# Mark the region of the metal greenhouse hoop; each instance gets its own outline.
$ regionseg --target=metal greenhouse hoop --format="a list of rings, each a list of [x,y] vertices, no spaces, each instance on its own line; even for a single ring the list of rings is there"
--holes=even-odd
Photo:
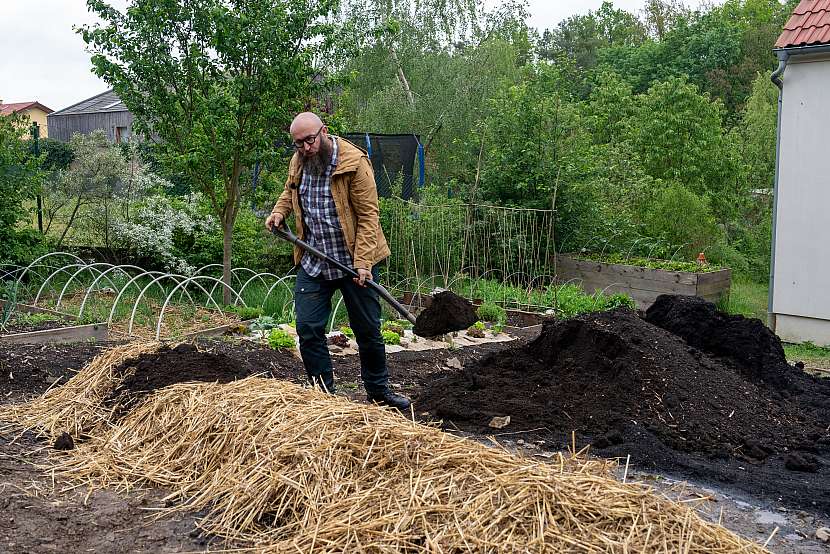
[[[73,254],[66,252],[53,252],[41,256],[32,261],[23,271],[16,281],[18,285],[28,271],[30,269],[41,261],[45,259],[50,257],[61,256],[66,256],[70,257],[74,259],[82,265],[86,264],[83,259]]]
[[[206,276],[193,276],[177,284],[168,295],[160,310],[156,328],[156,340],[159,340],[162,320],[163,320],[164,312],[171,298],[180,287],[185,287],[191,282],[197,285],[201,290],[206,292],[204,288],[195,281],[202,279],[203,280],[217,281],[219,283],[224,284],[222,281],[212,277]],[[239,294],[233,289],[229,287],[232,292],[236,295],[237,301],[241,302],[243,306],[247,307],[244,301]],[[209,297],[219,312],[224,315],[224,313],[215,301],[213,301],[212,296],[209,295]],[[130,326],[130,333],[132,326],[132,319],[131,317]]]
[[[140,302],[146,292],[152,285],[157,283],[166,278],[173,279],[177,284],[174,290],[178,289],[182,282],[176,279],[178,276],[186,281],[190,279],[189,278],[176,274],[169,274],[169,273],[160,276],[154,279],[142,289],[133,306],[128,326],[128,335],[132,335],[132,330],[134,319],[134,317]],[[209,297],[219,312],[223,314],[222,310],[214,300]],[[202,286],[197,283],[195,283],[207,296],[208,293]],[[200,276],[204,278],[213,279],[205,276]]]
[[[57,269],[48,275],[41,285],[36,294],[32,304],[36,306],[41,294],[43,290],[52,278],[61,273],[69,273],[71,268],[83,267],[87,264],[70,264],[61,267]]]
[[[99,277],[103,272],[99,271],[95,266],[108,266],[108,270],[116,267],[112,264],[101,262],[89,264],[81,268],[70,276],[70,277],[64,285],[59,295],[56,303],[56,307],[60,307],[64,295],[69,285],[75,278],[77,276],[81,274],[85,271],[98,271]],[[111,279],[106,278],[114,290],[116,286]]]
[[[166,273],[159,271],[145,271],[137,275],[125,284],[119,292],[114,301],[111,308],[110,314],[107,321],[108,325],[111,324],[117,306],[124,292],[135,282],[142,277],[155,275],[164,276],[166,275],[170,277],[178,283],[181,282],[174,277],[178,275]],[[164,288],[158,283],[159,288],[164,292]],[[178,276],[183,278],[183,276]]]
[[[127,277],[133,277],[124,269],[126,268],[138,270],[140,272],[139,277],[147,274],[149,272],[138,266],[127,264],[120,264],[112,267],[106,270],[97,277],[89,286],[80,306],[77,317],[81,318],[88,299],[98,281],[108,273],[115,270],[120,270]],[[136,279],[132,278],[120,289],[117,289],[118,293],[115,300],[114,304],[117,303],[121,296],[122,291],[132,283]],[[160,272],[152,272],[155,273],[162,273]]]

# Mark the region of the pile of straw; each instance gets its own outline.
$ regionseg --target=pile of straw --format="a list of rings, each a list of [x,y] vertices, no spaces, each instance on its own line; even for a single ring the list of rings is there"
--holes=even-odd
[[[129,488],[158,485],[172,491],[168,499],[179,501],[173,509],[208,511],[202,525],[207,532],[255,546],[260,552],[563,552],[764,552],[760,546],[747,542],[722,527],[702,521],[691,508],[662,499],[644,486],[621,483],[610,476],[607,463],[561,456],[553,464],[527,459],[409,421],[390,410],[358,404],[279,381],[254,377],[227,384],[180,384],[157,391],[114,425],[99,425],[88,431],[90,438],[58,461],[57,471],[81,486]],[[34,411],[24,420],[34,424]],[[40,426],[53,425],[50,416]],[[101,383],[88,390],[104,389]]]
[[[129,375],[129,372],[116,374],[116,370],[127,360],[136,358],[141,355],[158,351],[160,344],[156,342],[134,342],[108,349],[96,357],[63,385],[52,388],[43,395],[26,404],[13,404],[0,406],[0,422],[13,422],[24,428],[36,431],[38,435],[55,438],[65,431],[77,439],[92,428],[106,423],[112,410],[103,403]]]

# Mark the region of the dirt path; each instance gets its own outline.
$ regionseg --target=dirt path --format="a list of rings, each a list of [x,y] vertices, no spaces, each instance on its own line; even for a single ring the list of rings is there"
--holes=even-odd
[[[33,440],[22,436],[14,445],[0,435],[0,551],[12,553],[79,552],[123,553],[142,552],[180,552],[206,549],[207,542],[194,533],[196,514],[181,514],[154,519],[152,510],[159,507],[162,491],[145,491],[122,495],[110,490],[93,492],[87,499],[85,490],[62,491],[60,482],[53,487],[52,480],[33,464],[48,463],[48,453],[43,450],[33,454],[32,449],[40,446]]]

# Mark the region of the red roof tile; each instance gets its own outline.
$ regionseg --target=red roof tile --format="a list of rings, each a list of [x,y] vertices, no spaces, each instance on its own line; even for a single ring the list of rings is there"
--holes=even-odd
[[[830,0],[801,0],[786,24],[782,33],[776,42],[775,47],[780,48],[826,44],[830,44]]]
[[[8,115],[22,111],[31,108],[39,108],[48,114],[54,111],[36,101],[32,101],[28,102],[24,102],[0,104],[0,115]]]

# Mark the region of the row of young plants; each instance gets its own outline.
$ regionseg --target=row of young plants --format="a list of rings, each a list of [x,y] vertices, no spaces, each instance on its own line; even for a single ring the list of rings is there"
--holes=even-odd
[[[704,273],[712,272],[724,269],[722,266],[705,262],[692,262],[677,260],[669,260],[640,257],[636,256],[630,257],[623,254],[615,253],[608,254],[586,253],[578,253],[568,255],[575,259],[593,261],[608,264],[616,264],[627,265],[651,269],[656,269],[675,272]]]

